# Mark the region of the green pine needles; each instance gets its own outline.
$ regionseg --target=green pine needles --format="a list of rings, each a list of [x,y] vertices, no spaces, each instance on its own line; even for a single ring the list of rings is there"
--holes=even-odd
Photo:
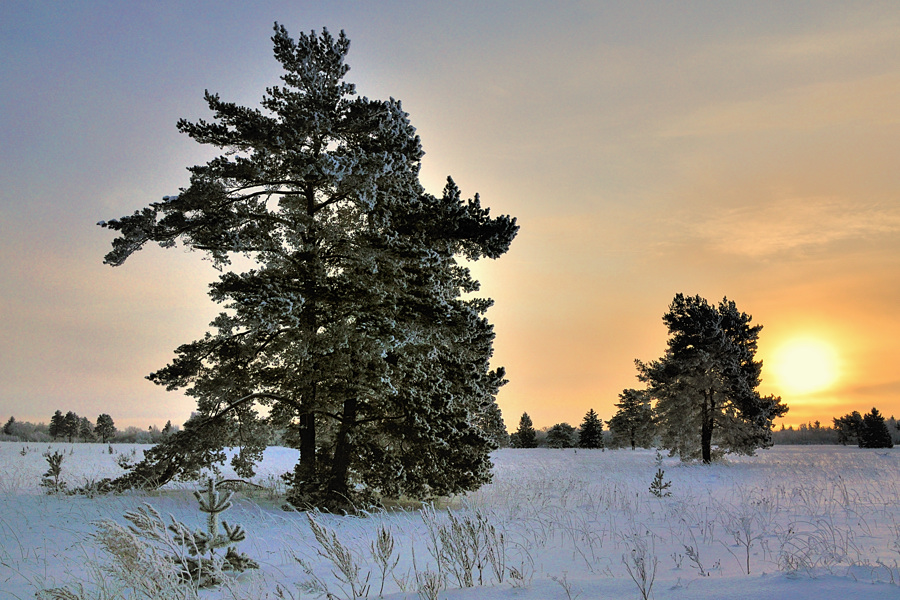
[[[158,512],[151,506],[147,505],[124,515],[131,524],[130,531],[152,545],[160,554],[167,555],[170,562],[174,563],[178,570],[177,576],[183,582],[189,582],[200,588],[212,587],[223,583],[226,574],[260,568],[256,562],[234,548],[235,544],[244,540],[247,534],[240,525],[231,525],[224,520],[220,521],[219,515],[232,506],[232,491],[221,497],[213,479],[209,478],[203,490],[194,492],[200,511],[207,514],[206,529],[191,530],[188,526],[170,517],[171,522],[167,527]],[[224,549],[225,553],[216,552]]]
[[[56,494],[67,491],[65,482],[61,480],[62,466],[64,455],[58,451],[54,451],[52,454],[48,451],[43,454],[48,464],[48,469],[43,475],[41,485],[48,494]]]
[[[241,446],[234,467],[239,476],[251,474],[268,442],[267,432],[280,429],[300,457],[289,477],[289,504],[337,511],[352,510],[389,498],[430,499],[474,490],[491,480],[490,452],[506,439],[495,395],[506,381],[504,368],[492,365],[494,331],[485,314],[493,301],[473,295],[480,287],[467,265],[482,258],[497,259],[507,251],[519,228],[512,216],[491,216],[477,194],[467,200],[449,177],[440,197],[426,192],[419,178],[423,150],[418,134],[397,99],[381,101],[357,95],[355,85],[345,80],[350,39],[324,30],[291,38],[284,27],[275,23],[273,54],[283,68],[282,85],[267,87],[260,107],[244,107],[209,93],[204,97],[213,120],[179,121],[178,130],[221,155],[190,169],[190,185],[121,219],[100,223],[117,234],[104,262],[117,267],[142,248],[154,244],[202,251],[221,272],[209,288],[210,299],[224,308],[203,338],[179,346],[172,362],[147,378],[169,390],[181,389],[197,400],[197,417],[149,451],[130,474],[115,482],[116,487],[157,487],[223,460],[225,446]]]
[[[195,492],[200,511],[207,513],[206,529],[193,530],[170,515],[169,522],[149,503],[124,514],[127,526],[111,519],[97,521],[93,540],[110,559],[98,569],[103,577],[95,583],[76,583],[40,591],[36,596],[42,600],[58,600],[124,598],[151,598],[155,600],[200,600],[202,589],[225,584],[229,575],[260,567],[258,563],[236,550],[233,545],[245,539],[246,533],[240,525],[233,526],[219,519],[219,515],[232,506],[230,491],[222,497],[211,477],[203,490]]]
[[[246,570],[258,568],[258,564],[247,556],[235,550],[234,545],[244,540],[247,535],[241,525],[230,526],[224,519],[220,524],[225,533],[220,533],[220,525],[219,514],[230,508],[233,491],[221,496],[213,479],[208,477],[205,490],[193,492],[199,504],[199,510],[207,514],[207,529],[191,531],[187,526],[173,519],[168,528],[173,535],[174,541],[187,549],[189,555],[182,558],[185,573],[192,581],[199,582],[200,587],[208,587],[222,583],[221,574],[227,572],[242,572]],[[226,549],[224,556],[217,555],[216,550]]]
[[[671,496],[671,491],[668,491],[672,484],[672,481],[664,481],[664,471],[659,467],[655,476],[650,485],[649,490],[651,494],[658,498],[668,497]]]

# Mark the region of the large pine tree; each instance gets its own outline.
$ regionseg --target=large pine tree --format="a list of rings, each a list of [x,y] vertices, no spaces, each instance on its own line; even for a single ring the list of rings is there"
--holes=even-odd
[[[713,440],[721,451],[752,455],[756,448],[772,446],[771,431],[773,420],[787,412],[788,407],[776,396],[761,397],[756,389],[760,383],[762,363],[755,358],[761,325],[751,325],[751,316],[736,309],[735,303],[725,298],[717,305],[711,305],[702,297],[677,294],[663,318],[670,336],[665,357],[649,363],[636,362],[639,379],[648,384],[647,393],[657,400],[655,413],[661,445],[684,459],[700,458],[705,463],[711,462]]]
[[[289,478],[293,503],[342,508],[361,493],[426,497],[472,489],[489,480],[491,436],[477,424],[495,421],[495,394],[504,382],[502,369],[489,369],[494,331],[483,315],[491,301],[470,296],[479,286],[458,258],[498,257],[507,250],[518,229],[512,217],[491,218],[477,197],[466,202],[450,179],[440,198],[424,193],[418,178],[422,151],[419,139],[397,100],[379,101],[357,96],[354,85],[344,81],[349,39],[323,31],[293,38],[277,23],[273,42],[284,85],[267,89],[261,109],[242,107],[206,93],[214,121],[178,122],[178,128],[195,140],[225,152],[205,165],[191,167],[190,186],[130,216],[102,224],[120,233],[105,261],[117,266],[150,241],[169,248],[178,242],[205,253],[223,273],[211,287],[210,297],[225,306],[206,338],[178,347],[174,361],[148,378],[170,389],[183,388],[198,401],[198,416],[150,452],[136,474],[157,484],[222,458],[223,445],[242,445],[234,465],[246,474],[262,453],[268,428],[287,429],[287,439],[300,451],[299,461]],[[251,260],[255,266],[241,273],[228,270],[235,255]]]

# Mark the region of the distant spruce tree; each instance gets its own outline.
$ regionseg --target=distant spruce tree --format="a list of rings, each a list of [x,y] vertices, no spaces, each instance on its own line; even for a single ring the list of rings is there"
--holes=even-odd
[[[116,429],[112,417],[105,413],[98,416],[94,430],[94,434],[99,437],[102,443],[105,443],[112,439],[116,432]]]
[[[79,421],[78,438],[85,442],[94,440],[94,427],[90,421],[87,417],[81,417]]]
[[[653,441],[654,433],[653,417],[649,399],[645,391],[632,389],[625,389],[619,396],[620,402],[616,404],[619,409],[608,423],[609,428],[613,435],[613,444],[618,447],[630,446],[633,451],[637,447],[650,447]]]
[[[50,421],[48,432],[49,435],[55,440],[65,435],[65,417],[60,410],[56,410]]]
[[[862,424],[859,431],[859,440],[858,444],[860,448],[893,448],[893,442],[887,425],[884,418],[874,406],[871,412],[862,417]]]
[[[63,434],[67,439],[70,443],[78,436],[80,421],[79,417],[74,411],[68,411],[64,417],[63,426]]]
[[[7,421],[2,430],[5,435],[13,435],[14,427],[16,423],[15,418],[11,415],[8,421]]]
[[[475,416],[475,423],[477,427],[491,442],[495,448],[501,448],[510,446],[510,436],[507,431],[500,409],[496,402],[486,407],[480,414]]]
[[[575,428],[571,425],[567,423],[554,424],[547,432],[546,441],[548,447],[553,448],[570,448],[574,446]]]
[[[537,447],[536,434],[532,421],[527,413],[522,413],[517,431],[511,435],[511,445],[515,448],[533,448]]]
[[[580,448],[593,449],[604,448],[603,431],[603,423],[595,411],[591,408],[585,416],[580,428],[578,436],[578,445]]]
[[[859,436],[863,423],[863,417],[858,411],[854,411],[839,418],[833,418],[834,428],[837,432],[838,436],[838,443],[845,446],[849,443],[859,442]]]

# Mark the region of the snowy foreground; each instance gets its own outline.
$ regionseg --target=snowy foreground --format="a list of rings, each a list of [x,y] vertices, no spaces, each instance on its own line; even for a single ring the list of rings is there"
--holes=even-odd
[[[516,600],[629,598],[683,599],[876,599],[900,597],[900,451],[831,446],[782,446],[713,466],[685,465],[666,457],[662,463],[672,496],[657,498],[647,490],[658,469],[654,451],[501,450],[494,454],[495,482],[477,492],[424,511],[414,506],[356,517],[315,514],[316,521],[336,536],[358,568],[356,587],[360,597],[378,598],[383,576],[370,548],[383,527],[393,537],[395,566],[384,578],[383,598],[512,599]],[[198,529],[205,522],[190,491],[199,486],[182,484],[154,494],[88,498],[45,495],[39,485],[48,445],[0,442],[0,598],[33,598],[37,590],[65,585],[113,587],[102,568],[110,560],[91,537],[102,518],[125,523],[121,515],[146,503]],[[340,572],[313,536],[306,514],[282,510],[278,475],[294,466],[295,451],[270,447],[254,481],[267,488],[235,496],[235,505],[221,516],[227,521],[244,525],[248,537],[236,547],[261,564],[224,587],[199,592],[202,598],[310,598],[324,595],[310,590],[314,577],[337,598],[353,598],[351,586],[334,575]],[[52,445],[65,453],[61,478],[71,486],[122,472],[115,459],[135,447],[115,445],[116,455],[100,444]],[[466,526],[480,531],[481,568],[449,558],[464,539]],[[306,572],[296,558],[304,560],[313,573]],[[454,542],[452,520],[459,525]]]

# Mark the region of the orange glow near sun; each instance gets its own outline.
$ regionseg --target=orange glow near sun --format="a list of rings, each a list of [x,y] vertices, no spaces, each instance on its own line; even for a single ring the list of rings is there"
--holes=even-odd
[[[792,338],[779,346],[774,352],[770,368],[778,387],[786,394],[795,395],[805,395],[825,391],[835,384],[839,376],[839,359],[833,346],[824,340],[813,337]]]

